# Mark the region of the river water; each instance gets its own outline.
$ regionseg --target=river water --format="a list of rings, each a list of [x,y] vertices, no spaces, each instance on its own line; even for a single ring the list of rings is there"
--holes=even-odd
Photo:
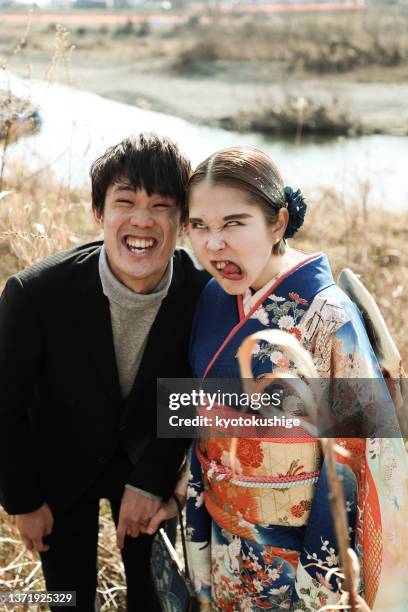
[[[22,158],[34,171],[43,168],[44,173],[51,171],[64,183],[79,186],[87,183],[90,163],[110,145],[130,134],[144,130],[153,130],[174,138],[191,158],[194,166],[217,149],[239,144],[252,145],[263,149],[277,162],[287,184],[311,194],[317,188],[334,188],[347,201],[360,205],[364,196],[368,205],[379,205],[387,209],[408,210],[408,183],[406,175],[408,164],[408,137],[382,135],[328,140],[321,142],[305,141],[300,145],[277,139],[268,139],[256,134],[242,134],[192,124],[182,119],[116,102],[75,88],[38,81],[25,81],[10,74],[3,73],[0,89],[7,83],[16,95],[29,97],[33,103],[39,106],[43,122],[40,133],[17,142],[8,152],[9,156]]]

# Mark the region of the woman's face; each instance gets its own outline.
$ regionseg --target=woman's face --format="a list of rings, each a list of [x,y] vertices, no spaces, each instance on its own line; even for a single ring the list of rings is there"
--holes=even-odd
[[[273,225],[268,225],[260,206],[248,204],[248,197],[244,191],[228,186],[214,185],[204,181],[192,188],[189,199],[189,215],[188,230],[193,249],[202,266],[213,276],[228,294],[242,294],[250,287],[255,290],[259,289],[272,278],[274,267],[272,249],[281,236],[282,231]]]

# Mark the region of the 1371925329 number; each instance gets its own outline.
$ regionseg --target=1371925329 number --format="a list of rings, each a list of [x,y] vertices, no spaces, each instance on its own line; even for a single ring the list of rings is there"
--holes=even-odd
[[[66,592],[53,591],[0,591],[0,604],[6,605],[9,604],[11,605],[20,604],[28,606],[31,605],[38,605],[44,603],[51,604],[54,606],[70,606],[74,607],[76,604],[76,591],[64,591]]]

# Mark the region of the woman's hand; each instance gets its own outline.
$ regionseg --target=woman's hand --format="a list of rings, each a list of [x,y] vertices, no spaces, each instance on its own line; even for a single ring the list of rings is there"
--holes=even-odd
[[[162,504],[159,509],[156,513],[151,519],[147,527],[141,528],[142,532],[152,535],[157,531],[159,527],[162,522],[168,520],[177,516],[178,512],[177,504],[175,500],[172,496],[168,501]],[[175,493],[182,507],[185,505],[186,496]]]

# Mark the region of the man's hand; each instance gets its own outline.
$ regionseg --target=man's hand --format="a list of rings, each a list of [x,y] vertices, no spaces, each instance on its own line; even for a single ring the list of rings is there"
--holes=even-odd
[[[160,500],[152,499],[138,492],[125,488],[121,503],[117,532],[117,544],[120,550],[123,548],[126,535],[133,537],[137,537],[142,532],[142,528],[145,530],[150,520],[157,512],[161,504]]]
[[[49,550],[49,546],[43,543],[43,538],[52,532],[54,520],[52,512],[48,505],[45,502],[40,508],[33,512],[16,515],[15,520],[23,541],[28,550],[33,550],[39,552],[45,552]]]
[[[162,503],[158,511],[151,519],[146,529],[142,530],[142,531],[151,535],[155,533],[159,527],[162,522],[178,516],[178,508],[176,502],[172,496],[166,503]],[[181,507],[183,507],[187,496],[176,494],[180,502]]]

